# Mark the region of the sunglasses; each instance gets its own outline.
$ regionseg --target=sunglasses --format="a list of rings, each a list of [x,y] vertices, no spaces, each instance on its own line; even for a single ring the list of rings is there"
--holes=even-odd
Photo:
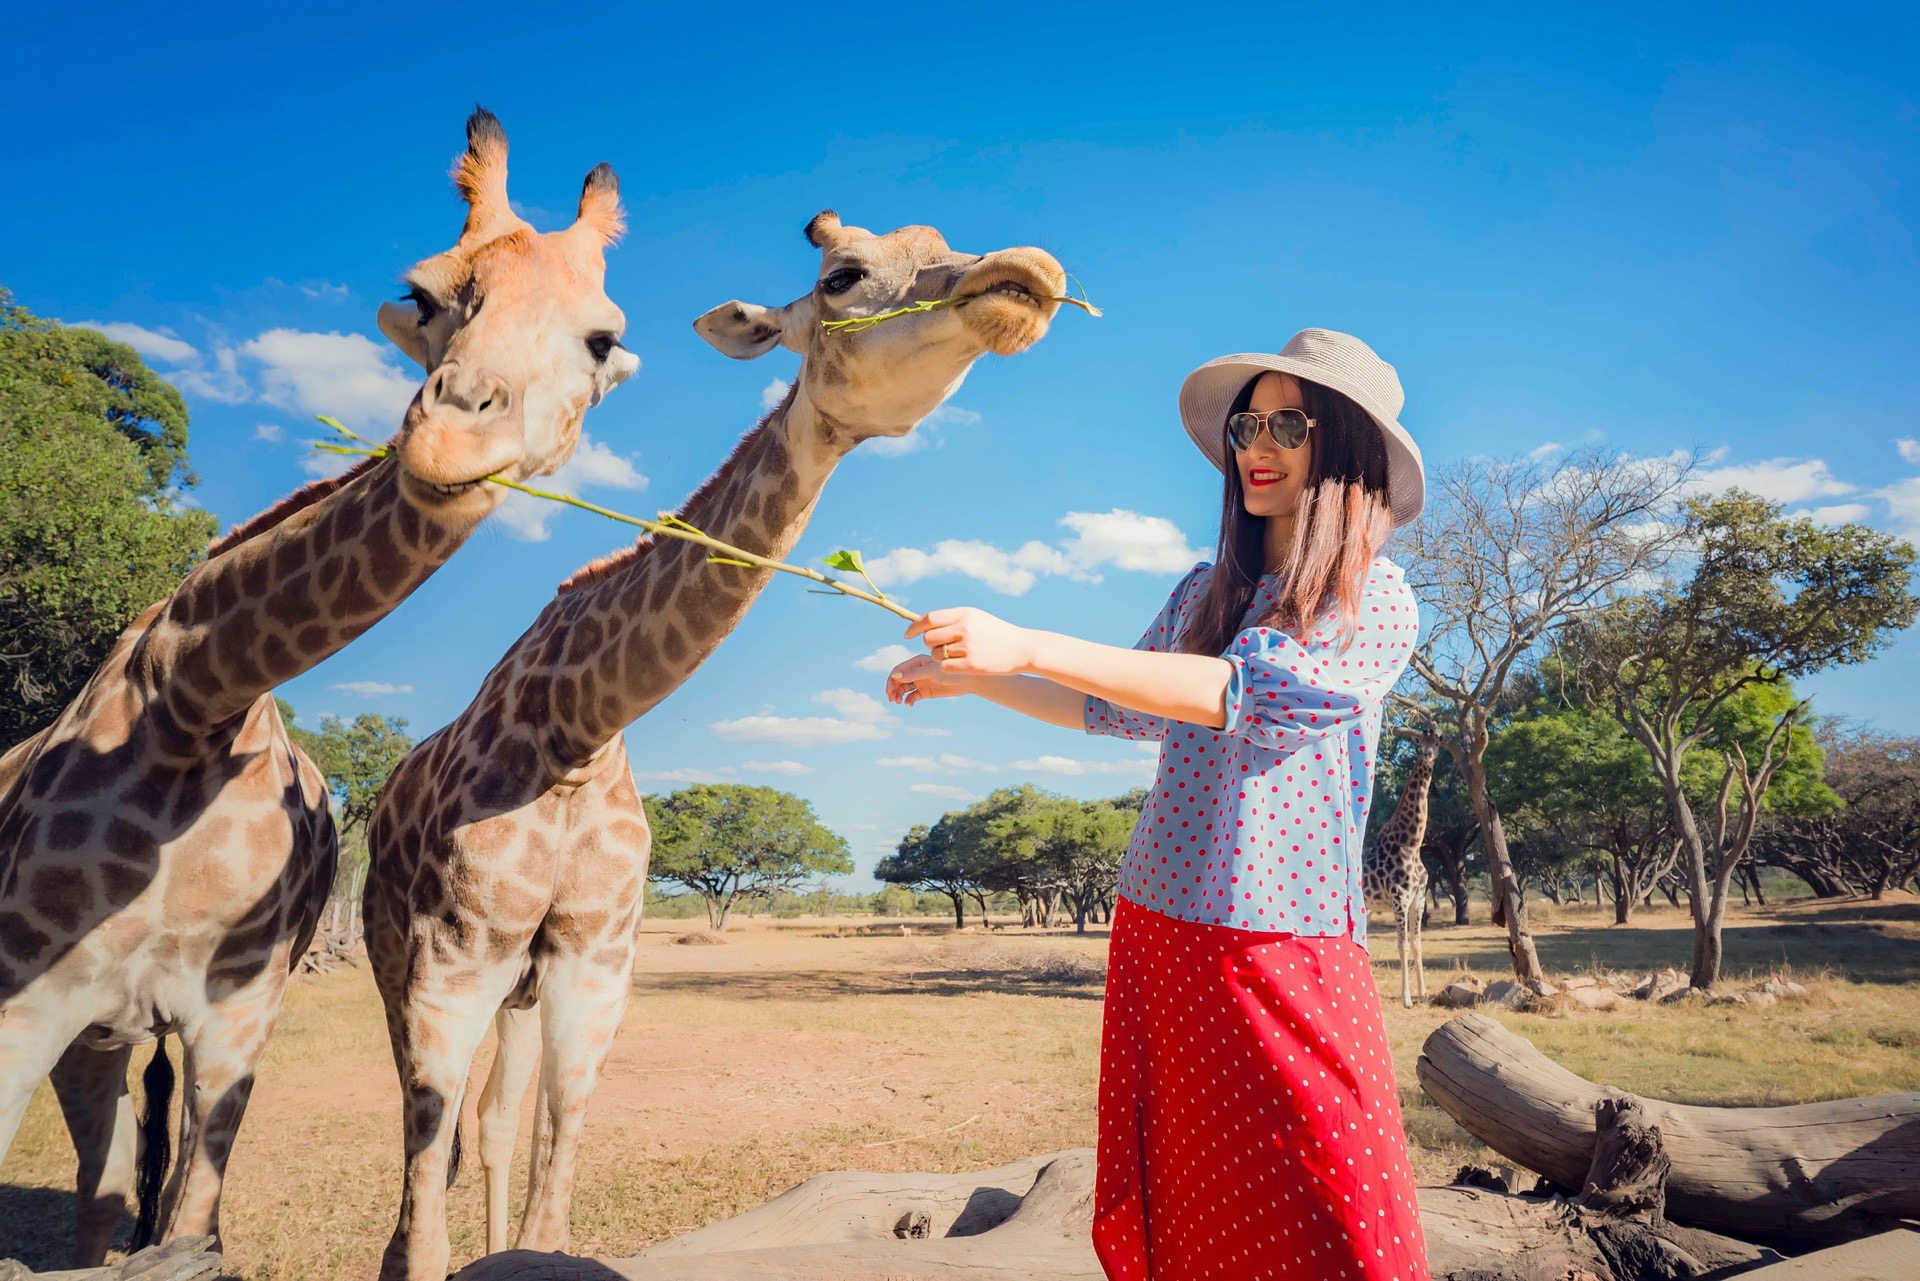
[[[1307,416],[1301,409],[1284,408],[1264,412],[1243,412],[1230,415],[1226,424],[1229,439],[1236,450],[1244,452],[1253,446],[1263,425],[1276,444],[1283,449],[1297,449],[1306,442],[1309,430],[1317,421]]]

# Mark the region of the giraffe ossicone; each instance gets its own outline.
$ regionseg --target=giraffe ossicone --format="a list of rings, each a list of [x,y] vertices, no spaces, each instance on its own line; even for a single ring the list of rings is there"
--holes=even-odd
[[[564,1250],[578,1143],[590,1098],[626,1007],[651,839],[624,749],[623,730],[678,688],[737,625],[774,571],[708,566],[704,546],[650,536],[575,573],[485,679],[473,701],[452,723],[417,746],[392,774],[371,827],[365,914],[370,961],[383,997],[404,1095],[406,1173],[397,1225],[383,1261],[382,1278],[439,1281],[447,1272],[446,1197],[460,1107],[473,1057],[491,1022],[500,1044],[478,1105],[489,1253],[508,1246],[508,1176],[522,1101],[538,1068],[533,1155],[519,1248]],[[809,222],[806,237],[822,254],[815,287],[784,307],[725,302],[698,319],[695,329],[723,354],[749,360],[784,345],[803,359],[787,394],[680,509],[677,518],[753,555],[783,561],[800,537],[835,466],[865,439],[905,435],[952,393],[983,354],[1016,355],[1040,340],[1057,310],[1065,272],[1044,250],[1017,247],[983,255],[954,252],[931,227],[908,227],[883,235],[844,225],[829,211]],[[863,331],[827,331],[819,321],[876,314],[963,294],[977,295],[965,307],[923,308]]]
[[[460,241],[412,269],[406,303],[382,306],[379,326],[427,375],[394,437],[392,454],[304,488],[215,542],[177,589],[136,618],[79,696],[48,727],[0,757],[0,1153],[10,1145],[34,1088],[51,1074],[80,1159],[75,1266],[99,1265],[136,1179],[135,1150],[143,1151],[141,1236],[216,1235],[224,1171],[290,971],[313,933],[332,878],[338,848],[324,778],[288,738],[271,690],[339,650],[395,608],[459,548],[500,498],[488,475],[536,476],[561,465],[576,447],[585,410],[638,366],[618,345],[625,319],[603,291],[604,250],[621,229],[617,182],[604,166],[588,174],[574,225],[542,236],[513,214],[506,195],[506,136],[490,113],[475,111],[455,174],[469,209]],[[179,1034],[184,1070],[178,1155],[162,1189],[159,1142],[140,1143],[125,1084],[133,1046]],[[144,1127],[152,1140],[165,1135],[168,1105],[156,1100]]]

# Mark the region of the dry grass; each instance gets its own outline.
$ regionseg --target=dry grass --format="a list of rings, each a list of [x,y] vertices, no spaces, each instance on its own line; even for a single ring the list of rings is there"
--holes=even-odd
[[[1000,931],[984,937],[917,920],[904,938],[896,921],[737,921],[724,948],[671,946],[686,925],[664,920],[646,933],[628,1018],[598,1094],[583,1148],[574,1215],[576,1251],[619,1254],[757,1204],[811,1174],[834,1168],[963,1170],[1092,1141],[1104,937]],[[1730,970],[1757,979],[1787,969],[1812,990],[1807,1000],[1765,1008],[1628,1005],[1617,1013],[1554,1012],[1498,1016],[1573,1071],[1679,1101],[1759,1105],[1920,1088],[1920,905],[1906,901],[1738,913],[1726,936]],[[362,969],[298,981],[268,1055],[232,1165],[224,1216],[235,1274],[255,1279],[370,1276],[391,1227],[399,1180],[399,1107],[377,999]],[[41,1269],[60,1266],[71,1228],[71,1152],[49,1092],[42,1090],[0,1174],[0,1255],[19,1254]],[[1542,930],[1541,952],[1554,972],[1634,973],[1686,961],[1690,941],[1683,913],[1655,912],[1620,930],[1595,913],[1561,908]],[[1417,1048],[1447,1012],[1401,1009],[1390,935],[1376,958],[1417,1167],[1425,1180],[1487,1155],[1413,1086]],[[1506,971],[1502,938],[1488,927],[1433,927],[1426,934],[1431,988],[1459,968],[1492,978]],[[452,1196],[455,1266],[480,1249],[480,1179],[470,1167]]]

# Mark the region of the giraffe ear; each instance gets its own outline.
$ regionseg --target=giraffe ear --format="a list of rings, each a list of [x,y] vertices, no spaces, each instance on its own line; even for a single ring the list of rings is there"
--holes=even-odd
[[[796,351],[805,351],[789,334],[797,326],[803,328],[810,323],[813,312],[811,295],[785,307],[770,309],[756,304],[734,301],[715,307],[694,322],[695,330],[722,354],[738,360],[754,359],[783,344]]]

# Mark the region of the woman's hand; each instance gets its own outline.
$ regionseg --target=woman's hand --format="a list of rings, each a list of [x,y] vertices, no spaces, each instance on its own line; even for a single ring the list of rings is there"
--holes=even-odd
[[[914,622],[905,633],[906,639],[922,639],[943,674],[1016,675],[1024,672],[1033,664],[1036,634],[974,607],[932,610]]]
[[[952,697],[970,692],[967,679],[963,676],[943,672],[939,661],[928,655],[920,655],[905,660],[892,669],[886,680],[885,694],[888,701],[910,707],[925,699]]]

